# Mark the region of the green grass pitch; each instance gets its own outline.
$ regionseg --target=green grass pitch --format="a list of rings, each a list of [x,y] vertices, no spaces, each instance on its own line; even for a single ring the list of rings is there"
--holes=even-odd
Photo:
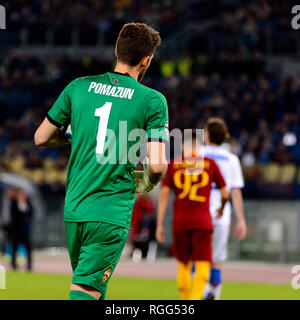
[[[62,300],[67,299],[69,286],[71,282],[71,275],[26,273],[8,272],[6,279],[6,290],[0,290],[0,300]],[[175,280],[149,279],[114,277],[110,281],[107,295],[107,299],[124,300],[146,300],[150,299],[155,300],[168,300],[179,299]],[[258,284],[252,283],[229,283],[227,282],[223,284],[222,299],[229,300],[235,300],[239,299],[244,300],[260,299],[277,300],[293,299],[300,300],[300,290],[294,290],[291,286],[287,285]]]

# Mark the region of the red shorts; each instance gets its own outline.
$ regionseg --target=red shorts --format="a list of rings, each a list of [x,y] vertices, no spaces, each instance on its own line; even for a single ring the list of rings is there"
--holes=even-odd
[[[173,231],[173,253],[176,259],[181,262],[186,263],[190,261],[212,261],[212,231],[206,230],[198,230],[177,230]]]

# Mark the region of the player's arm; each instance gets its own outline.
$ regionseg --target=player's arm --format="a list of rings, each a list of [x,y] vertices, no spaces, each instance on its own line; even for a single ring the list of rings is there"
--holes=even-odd
[[[35,133],[34,138],[35,145],[39,147],[42,146],[46,146],[50,147],[53,146],[57,146],[69,143],[70,141],[65,134],[65,133],[64,129],[61,129],[56,126],[50,122],[46,117]]]
[[[166,212],[170,195],[171,191],[170,187],[166,185],[162,187],[159,197],[158,202],[157,221],[156,234],[156,239],[159,243],[163,243],[165,240],[165,236],[164,227],[163,225]]]
[[[58,98],[55,103],[49,111],[46,117],[35,133],[34,137],[34,141],[37,146],[57,146],[69,143],[70,141],[65,133],[67,127],[70,123],[71,115],[72,95],[78,79],[73,80],[75,81],[70,82],[62,92]]]
[[[218,219],[222,217],[224,208],[226,203],[229,199],[229,195],[227,190],[225,185],[224,187],[223,187],[219,189],[221,194],[221,205],[219,209],[217,211],[218,213],[216,217]]]
[[[163,243],[165,240],[165,236],[164,227],[163,225],[166,212],[170,195],[171,191],[173,188],[173,165],[170,163],[168,166],[166,174],[163,180],[162,181],[162,188],[159,196],[158,203],[157,219],[156,230],[156,239],[159,243]]]
[[[167,169],[167,162],[165,152],[165,143],[169,141],[168,124],[168,109],[166,100],[163,96],[156,93],[149,99],[147,111],[145,118],[144,128],[147,134],[147,138],[148,140],[147,145],[148,157],[143,161],[144,169],[142,179],[135,179],[137,184],[135,192],[138,193],[144,193],[150,191],[161,179],[164,175]]]
[[[242,240],[246,237],[247,231],[246,220],[245,220],[243,204],[243,198],[241,190],[244,185],[244,181],[240,162],[237,156],[232,158],[231,175],[232,183],[231,196],[232,202],[237,220],[235,228],[235,233],[238,239]]]
[[[235,232],[235,233],[239,240],[243,240],[246,237],[247,233],[247,227],[245,218],[244,213],[243,200],[242,193],[240,188],[233,188],[231,191],[231,196],[232,202],[234,209],[236,215],[237,221]]]
[[[161,142],[148,142],[147,145],[148,157],[145,158],[143,162],[143,172],[141,176],[136,178],[136,188],[135,192],[142,194],[148,192],[154,188],[164,175],[167,169],[167,162],[165,154],[165,144]]]
[[[149,158],[149,181],[154,184],[156,185],[162,178],[166,172],[168,167],[166,156],[165,143],[161,142],[148,142],[147,145],[148,154]]]

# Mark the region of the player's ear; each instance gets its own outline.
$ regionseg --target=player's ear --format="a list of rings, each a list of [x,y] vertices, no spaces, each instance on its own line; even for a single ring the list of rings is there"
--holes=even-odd
[[[147,56],[143,57],[140,63],[141,67],[146,68],[150,65],[153,55],[149,56]]]

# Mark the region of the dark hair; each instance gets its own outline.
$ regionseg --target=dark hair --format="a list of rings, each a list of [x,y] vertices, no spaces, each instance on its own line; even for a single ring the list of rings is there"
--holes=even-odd
[[[215,117],[212,118],[209,118],[206,125],[206,129],[208,130],[210,143],[211,142],[220,145],[228,138],[229,138],[229,134],[227,126],[223,119]]]
[[[160,45],[161,39],[159,33],[149,26],[144,23],[136,23],[132,22],[124,25],[119,34],[116,44],[116,53],[118,60],[122,62],[131,66],[135,66],[138,65],[142,58],[146,56],[151,56],[155,51],[156,47]]]

